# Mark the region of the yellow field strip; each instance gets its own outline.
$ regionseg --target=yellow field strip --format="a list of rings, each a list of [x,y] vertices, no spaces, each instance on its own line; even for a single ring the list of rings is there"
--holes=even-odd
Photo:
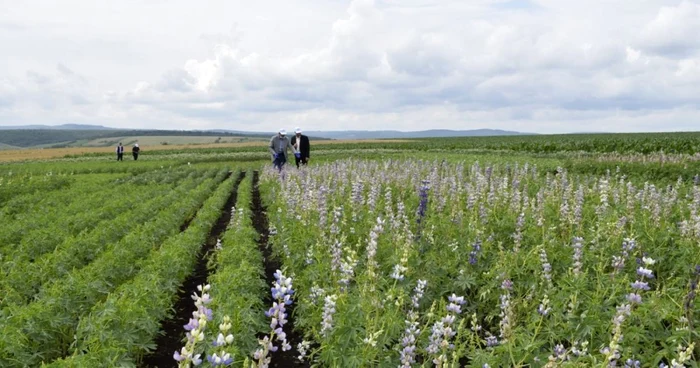
[[[61,158],[71,155],[79,155],[91,153],[115,153],[115,147],[72,147],[68,148],[25,149],[19,150],[0,150],[0,162],[7,162],[29,160],[39,160]],[[150,146],[142,146],[142,154],[147,154],[148,151],[171,150],[193,150],[205,148],[225,148],[229,147],[233,148],[244,147],[259,147],[264,150],[268,143],[259,141],[257,142],[227,143],[209,144],[160,145]],[[403,140],[330,140],[324,141],[312,142],[312,145],[330,145],[341,144],[364,143],[375,143],[400,142]],[[126,146],[125,153],[130,155],[130,146]]]

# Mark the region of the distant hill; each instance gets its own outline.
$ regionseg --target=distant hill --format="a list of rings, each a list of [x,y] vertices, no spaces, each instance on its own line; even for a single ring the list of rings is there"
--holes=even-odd
[[[60,125],[53,126],[47,125],[35,125],[13,126],[0,126],[0,130],[119,130],[116,128],[112,128],[98,125],[78,124],[64,124]]]
[[[276,132],[257,132],[230,130],[151,130],[119,129],[97,125],[75,124],[65,124],[56,126],[40,125],[10,126],[0,126],[0,149],[57,147],[94,146],[97,139],[100,145],[109,145],[125,137],[213,137],[246,137],[259,139],[271,137]],[[491,129],[463,130],[436,130],[413,131],[407,132],[392,130],[368,131],[305,131],[304,134],[316,140],[325,139],[353,140],[360,139],[391,139],[414,138],[448,137],[485,136],[507,136],[528,134],[519,132]],[[194,139],[193,142],[205,142],[201,139]],[[172,141],[169,139],[160,139],[159,141]],[[187,140],[177,140],[183,142]]]
[[[451,137],[480,136],[498,136],[521,135],[528,135],[529,133],[491,129],[461,130],[436,130],[412,131],[406,132],[393,130],[373,131],[311,131],[304,133],[308,135],[319,136],[335,139],[380,139],[403,138],[428,138]]]
[[[269,139],[268,135],[237,134],[220,132],[188,131],[156,130],[129,130],[107,129],[82,129],[76,130],[60,129],[4,129],[0,135],[0,149],[25,148],[49,148],[95,146],[94,140],[104,140],[103,146],[112,145],[123,139],[137,137],[193,137],[192,143],[203,143],[202,139],[194,139],[194,137],[242,137],[262,139],[261,138]],[[177,142],[187,143],[187,140],[178,139]],[[170,139],[161,139],[158,141],[170,141]],[[110,140],[107,138],[115,138]]]
[[[369,131],[365,130],[349,131],[304,131],[305,136],[320,137],[332,139],[390,139],[413,138],[428,138],[451,137],[480,136],[501,136],[524,135],[534,135],[534,133],[526,133],[511,131],[492,129],[460,130],[436,130],[410,131],[406,132],[402,131],[391,130]],[[247,132],[232,130],[212,130],[212,132],[223,132],[237,134],[251,134],[272,136],[275,132]]]

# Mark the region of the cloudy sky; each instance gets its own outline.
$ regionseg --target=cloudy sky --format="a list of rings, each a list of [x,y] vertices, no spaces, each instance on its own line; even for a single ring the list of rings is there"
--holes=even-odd
[[[403,130],[492,128],[542,133],[597,131],[661,131],[700,130],[700,0],[292,0],[104,0],[0,0],[0,125],[83,123],[130,128],[177,129],[226,129],[268,131],[299,126],[306,130],[387,129]]]

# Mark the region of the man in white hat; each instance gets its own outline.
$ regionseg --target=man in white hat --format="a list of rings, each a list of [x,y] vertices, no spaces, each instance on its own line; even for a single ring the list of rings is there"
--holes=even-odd
[[[134,160],[138,160],[138,156],[140,151],[140,147],[139,147],[138,143],[135,143],[132,148],[132,153]]]
[[[269,149],[272,155],[272,161],[274,166],[280,170],[281,170],[287,160],[287,151],[290,147],[292,151],[296,156],[297,151],[291,144],[289,140],[286,136],[286,129],[280,129],[277,135],[273,136],[270,141]]]
[[[305,135],[302,134],[302,130],[297,126],[295,129],[295,135],[291,139],[291,143],[296,151],[295,158],[297,168],[299,168],[299,164],[306,165],[308,162],[310,155],[310,145],[309,138]]]

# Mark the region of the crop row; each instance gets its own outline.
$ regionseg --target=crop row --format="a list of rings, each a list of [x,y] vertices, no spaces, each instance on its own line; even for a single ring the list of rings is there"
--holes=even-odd
[[[117,243],[109,245],[96,259],[87,266],[71,271],[61,278],[44,285],[34,301],[26,306],[8,307],[3,323],[0,327],[0,363],[4,366],[35,366],[39,363],[54,360],[67,354],[69,345],[73,342],[78,320],[94,305],[103,300],[117,287],[130,279],[141,270],[149,254],[158,250],[163,243],[180,232],[180,226],[193,216],[227,174],[227,170],[219,170],[213,180],[209,174],[201,177],[199,186],[183,195],[160,212],[153,214],[154,221],[149,221],[128,234]]]
[[[114,197],[113,201],[105,203],[102,207],[110,209],[110,218],[99,222],[100,216],[96,214],[94,219],[96,223],[92,231],[84,231],[76,237],[69,238],[55,246],[25,250],[24,256],[19,250],[15,256],[9,258],[6,277],[0,280],[0,289],[3,293],[4,297],[0,305],[5,306],[9,304],[22,305],[38,292],[39,288],[48,281],[59,278],[71,271],[80,268],[94,259],[109,245],[117,243],[125,236],[146,223],[157,220],[152,215],[172,206],[173,202],[196,187],[201,173],[197,171],[191,171],[188,178],[180,185],[172,189],[168,186],[161,188],[154,186],[146,190],[137,187],[134,193],[125,192],[126,198]],[[118,210],[124,202],[131,207],[128,211]],[[45,231],[50,233],[55,231],[49,223]],[[86,216],[91,217],[92,211],[85,210]]]
[[[95,306],[90,314],[81,320],[77,333],[76,346],[72,356],[52,362],[49,367],[102,366],[136,366],[144,353],[154,348],[153,343],[160,322],[164,319],[173,294],[192,267],[196,253],[192,249],[193,242],[185,233],[181,242],[172,244],[152,257],[152,262],[136,277],[113,292],[105,302]],[[226,230],[209,260],[209,266],[212,271],[207,289],[201,292],[211,301],[212,319],[203,330],[206,336],[193,353],[201,355],[203,360],[212,359],[212,351],[224,350],[232,356],[237,367],[249,357],[258,345],[257,338],[265,329],[263,296],[266,288],[263,280],[262,257],[255,240],[258,235],[252,225],[250,208],[251,202],[251,175],[238,186],[238,197]],[[208,202],[204,208],[210,211],[221,207],[231,184],[225,184]],[[214,342],[223,338],[218,336],[220,327],[227,323],[232,325],[226,330],[232,340],[224,345],[215,346]],[[213,217],[207,221],[202,220],[201,234],[212,226]]]
[[[231,178],[223,182],[201,208],[187,230],[169,239],[158,250],[153,252],[138,275],[112,292],[106,300],[95,305],[89,313],[81,319],[76,332],[76,340],[70,357],[56,361],[49,366],[132,366],[146,352],[152,348],[160,327],[160,322],[166,318],[177,289],[191,271],[212,227],[221,214],[223,205],[231,194],[238,174],[234,174]]]
[[[16,197],[4,205],[0,213],[1,219],[6,225],[0,232],[0,249],[6,250],[21,241],[29,244],[53,242],[66,236],[75,235],[84,230],[93,228],[99,220],[117,210],[123,211],[128,210],[132,199],[132,190],[134,195],[148,195],[149,191],[175,182],[188,174],[189,170],[172,170],[146,174],[125,178],[123,174],[105,174],[76,176],[71,178],[71,185],[52,191],[45,191],[39,188],[29,194]],[[148,182],[148,187],[140,186],[134,177]],[[6,255],[7,259],[15,256]],[[110,203],[115,208],[109,208]],[[52,224],[55,229],[46,224]],[[34,250],[28,253],[35,254]],[[121,202],[115,201],[122,198]],[[27,184],[30,188],[33,184]]]

